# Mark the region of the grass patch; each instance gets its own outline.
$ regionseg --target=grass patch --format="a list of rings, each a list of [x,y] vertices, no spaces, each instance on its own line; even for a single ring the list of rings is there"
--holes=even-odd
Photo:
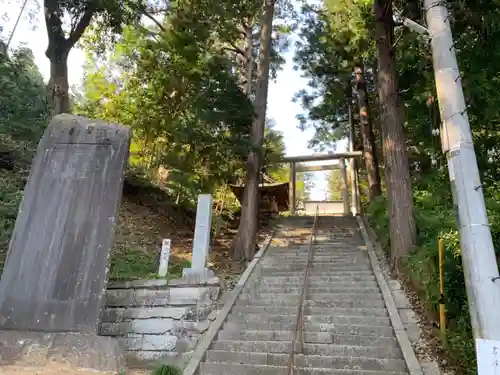
[[[166,364],[161,364],[161,365],[154,369],[151,375],[182,375],[182,370],[172,365]]]
[[[115,280],[153,279],[158,277],[157,274],[159,260],[158,257],[151,254],[146,253],[142,250],[138,249],[128,249],[126,252],[112,255],[110,262],[110,279]],[[181,259],[171,256],[169,266],[167,277],[169,280],[181,277],[183,268],[187,268],[191,266],[191,262],[189,260]]]

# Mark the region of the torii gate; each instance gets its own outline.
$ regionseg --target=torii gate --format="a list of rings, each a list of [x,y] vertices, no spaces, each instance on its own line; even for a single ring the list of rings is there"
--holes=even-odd
[[[343,214],[347,215],[359,213],[359,191],[357,174],[352,162],[357,157],[362,155],[362,151],[353,151],[351,152],[337,153],[302,156],[284,157],[281,162],[290,163],[290,181],[289,185],[290,203],[290,211],[293,216],[296,212],[296,176],[297,172],[319,171],[325,171],[340,168],[343,182]],[[330,160],[339,160],[339,165],[300,166],[298,169],[295,163],[319,161],[327,161]],[[351,176],[353,189],[352,194],[352,212],[349,200],[349,189],[347,168],[346,163],[346,158],[349,162],[349,171]]]

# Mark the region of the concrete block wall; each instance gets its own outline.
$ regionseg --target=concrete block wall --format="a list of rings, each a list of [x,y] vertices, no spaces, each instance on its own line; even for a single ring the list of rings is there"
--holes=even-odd
[[[117,337],[123,347],[129,367],[149,368],[159,361],[165,361],[183,367],[200,339],[217,315],[217,301],[221,290],[219,278],[212,278],[201,283],[194,283],[187,280],[175,280],[168,282],[164,280],[140,280],[125,282],[109,282],[106,296],[106,304],[101,319],[100,331],[101,335]]]

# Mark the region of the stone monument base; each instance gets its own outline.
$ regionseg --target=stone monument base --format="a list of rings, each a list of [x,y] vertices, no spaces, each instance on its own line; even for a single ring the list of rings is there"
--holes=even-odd
[[[182,276],[182,280],[192,283],[199,283],[210,279],[216,276],[212,269],[206,268],[200,270],[191,268],[184,268],[183,271]]]
[[[91,334],[69,333],[53,333],[18,331],[0,331],[0,375],[25,375],[29,374],[46,375],[65,375],[78,372],[79,375],[111,374],[116,375],[125,373],[125,360],[123,351],[116,339]]]

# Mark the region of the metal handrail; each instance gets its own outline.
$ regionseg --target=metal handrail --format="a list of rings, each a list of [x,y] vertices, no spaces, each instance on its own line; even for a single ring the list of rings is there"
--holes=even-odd
[[[307,282],[310,267],[312,263],[313,255],[313,243],[315,240],[319,211],[319,206],[316,206],[316,212],[313,225],[311,229],[311,233],[308,246],[308,256],[305,270],[300,302],[297,311],[297,315],[295,329],[293,334],[292,343],[288,364],[288,368],[287,375],[293,375],[295,367],[295,355],[303,352],[304,342],[303,322],[304,308],[304,304],[306,296]],[[298,350],[296,350],[296,345],[297,337],[299,334],[300,330],[300,345]]]

